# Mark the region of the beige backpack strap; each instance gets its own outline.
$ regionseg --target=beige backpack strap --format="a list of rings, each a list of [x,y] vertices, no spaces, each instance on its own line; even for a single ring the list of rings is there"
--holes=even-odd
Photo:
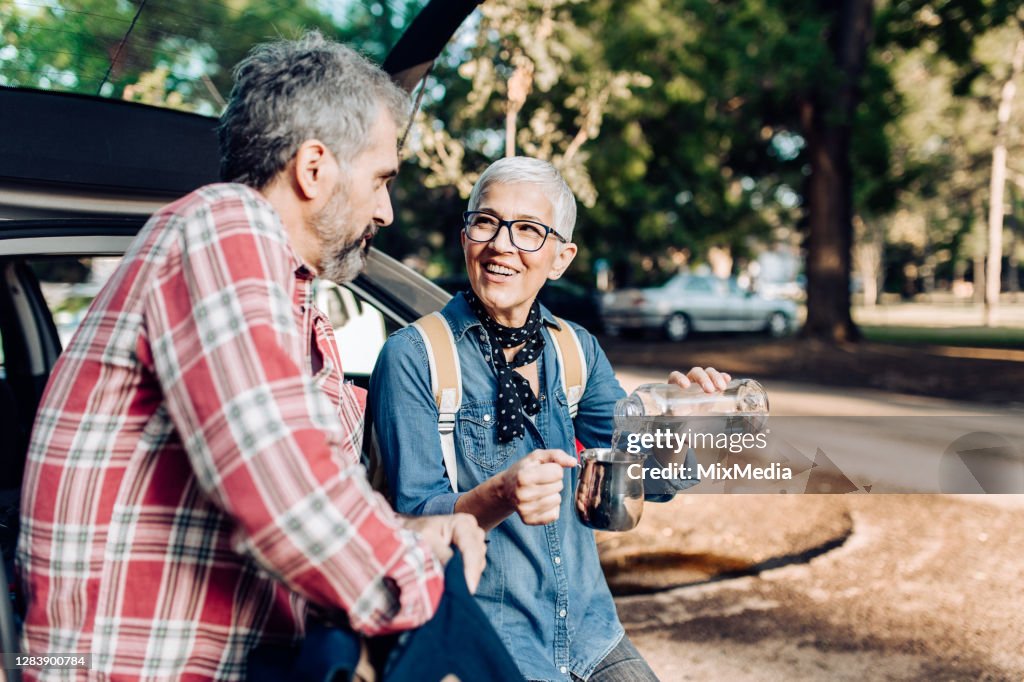
[[[438,410],[438,431],[441,444],[444,464],[453,492],[458,492],[457,469],[454,438],[455,417],[461,405],[462,391],[461,368],[456,350],[455,339],[447,322],[440,312],[434,312],[419,319],[413,325],[423,338],[427,352],[432,390]]]
[[[579,403],[585,391],[587,378],[587,366],[582,347],[575,331],[568,322],[560,318],[555,318],[560,328],[549,327],[549,332],[554,340],[555,350],[558,358],[560,380],[567,399],[569,411],[572,418],[576,418]]]

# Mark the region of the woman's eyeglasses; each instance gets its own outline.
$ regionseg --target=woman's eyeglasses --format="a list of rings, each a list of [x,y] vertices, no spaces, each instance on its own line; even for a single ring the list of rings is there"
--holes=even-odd
[[[484,243],[489,242],[495,238],[502,227],[507,227],[512,245],[521,251],[530,252],[537,251],[543,247],[549,234],[553,234],[557,240],[565,244],[567,240],[550,227],[539,222],[528,220],[502,220],[492,214],[479,211],[468,211],[463,214],[464,222],[464,231],[468,239],[475,242]]]

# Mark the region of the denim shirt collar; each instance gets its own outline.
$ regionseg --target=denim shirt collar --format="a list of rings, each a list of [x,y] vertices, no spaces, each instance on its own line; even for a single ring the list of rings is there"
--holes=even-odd
[[[455,340],[459,342],[468,330],[476,326],[483,326],[466,301],[464,293],[458,292],[443,311],[448,319]],[[540,309],[542,321],[546,326],[561,330],[561,324],[558,318],[551,313],[544,305],[540,303]]]

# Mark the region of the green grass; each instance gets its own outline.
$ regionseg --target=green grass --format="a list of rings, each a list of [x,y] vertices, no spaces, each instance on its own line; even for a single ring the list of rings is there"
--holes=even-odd
[[[53,311],[54,313],[61,312],[69,312],[74,313],[84,309],[91,305],[94,297],[90,296],[75,295],[67,297],[56,306]]]
[[[875,325],[860,325],[859,327],[867,340],[877,342],[916,345],[940,345],[966,347],[1024,349],[1024,327],[997,327],[991,328],[978,326],[962,327],[879,326]]]

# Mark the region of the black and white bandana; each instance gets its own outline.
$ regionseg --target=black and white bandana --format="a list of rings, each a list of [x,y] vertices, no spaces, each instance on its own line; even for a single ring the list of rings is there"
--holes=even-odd
[[[505,443],[524,436],[526,415],[536,415],[540,409],[540,404],[527,379],[513,369],[527,365],[537,360],[543,350],[545,343],[541,330],[542,323],[539,303],[535,300],[531,307],[525,326],[516,328],[504,326],[493,319],[473,292],[465,292],[465,297],[471,308],[488,333],[490,339],[491,359],[497,373],[498,389],[496,412],[498,441]],[[526,343],[516,354],[510,362],[506,361],[502,348],[510,348]]]

